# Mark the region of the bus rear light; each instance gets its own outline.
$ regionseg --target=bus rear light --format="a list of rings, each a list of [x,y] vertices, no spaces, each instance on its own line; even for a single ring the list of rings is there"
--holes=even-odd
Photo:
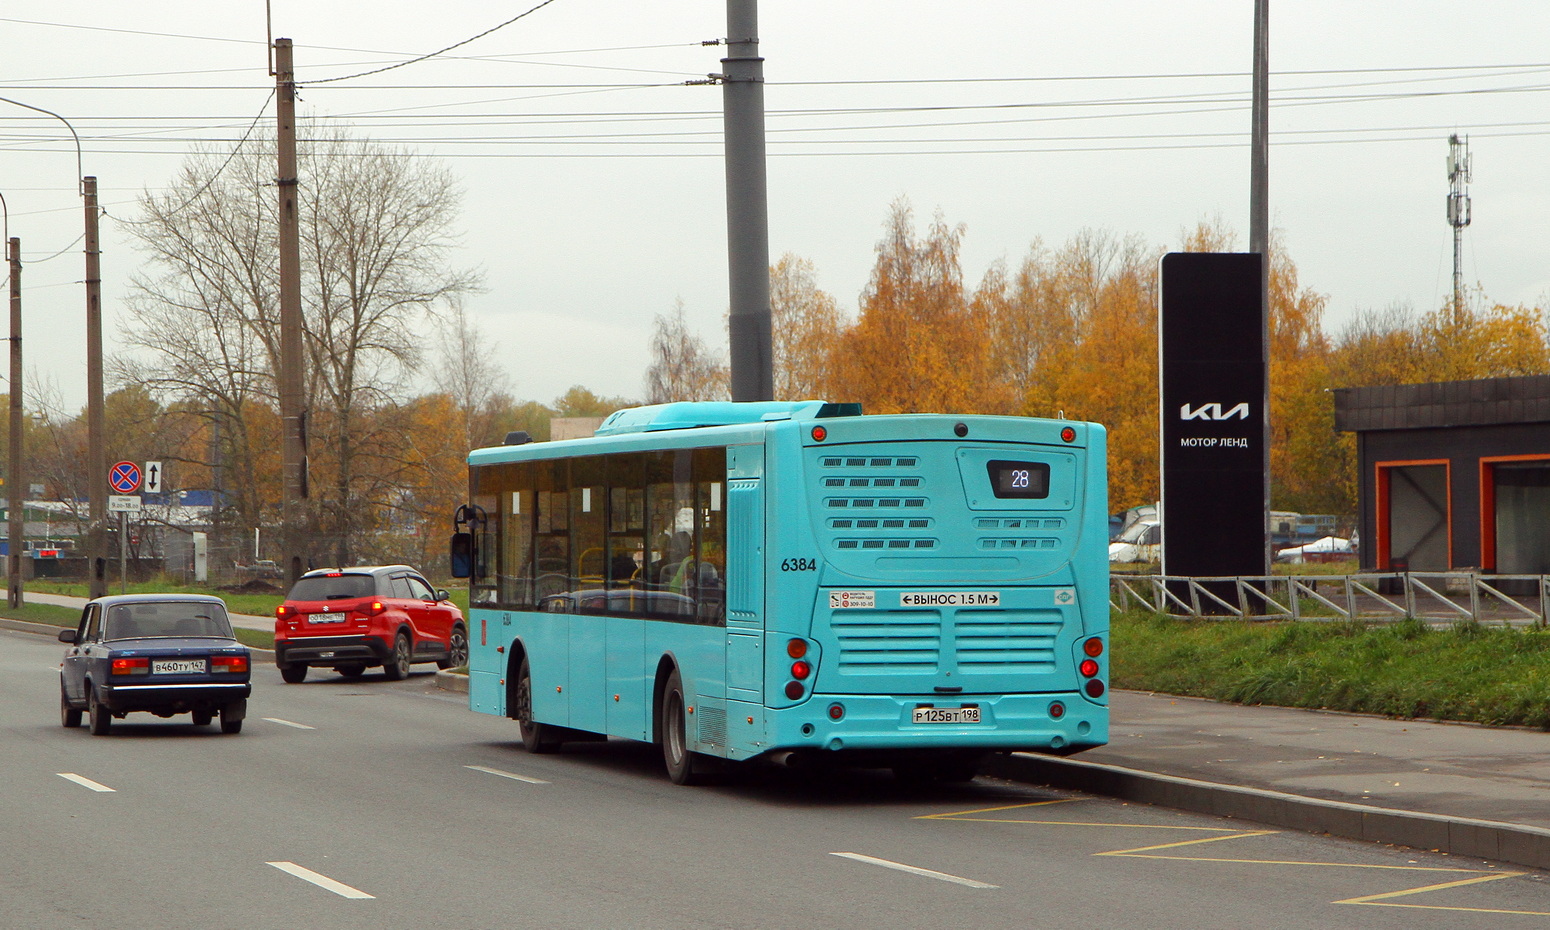
[[[800,699],[804,696],[805,692],[804,686],[798,681],[791,681],[786,684],[784,691],[787,698],[794,700]]]
[[[828,715],[831,720],[838,721],[844,718],[845,710],[842,704],[834,703],[829,706],[828,711]]]
[[[131,675],[148,674],[150,669],[150,658],[114,658],[111,663],[111,675]]]
[[[1101,697],[1105,691],[1105,687],[1102,681],[1094,679],[1087,682],[1084,688],[1085,692],[1089,697],[1096,698]]]
[[[1103,641],[1096,636],[1085,641],[1083,645],[1083,650],[1085,654],[1091,657],[1096,658],[1102,654],[1104,649]]]
[[[1074,442],[1076,435],[1074,428],[1067,426],[1062,429],[1060,434],[1063,441],[1069,443]]]
[[[787,650],[788,656],[793,659],[800,659],[804,657],[808,649],[808,645],[806,641],[798,638],[794,638],[788,641]]]
[[[1051,703],[1048,710],[1049,716],[1053,719],[1059,719],[1063,717],[1065,713],[1065,706],[1059,701]]]
[[[811,674],[811,668],[810,664],[804,661],[798,660],[792,664],[790,671],[793,678],[800,680],[805,680]]]
[[[814,441],[819,442],[823,442],[827,437],[827,430],[823,425],[812,427],[811,435]]]
[[[1098,663],[1092,659],[1086,659],[1081,662],[1079,668],[1081,675],[1087,678],[1092,678],[1098,675],[1099,669]]]

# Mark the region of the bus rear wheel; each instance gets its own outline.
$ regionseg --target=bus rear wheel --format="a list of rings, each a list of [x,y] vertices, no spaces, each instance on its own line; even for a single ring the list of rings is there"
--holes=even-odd
[[[687,709],[680,675],[676,669],[668,677],[663,694],[659,711],[659,733],[664,762],[670,780],[676,785],[691,785],[700,782],[705,764],[697,759],[697,754],[690,750],[687,735]]]
[[[528,659],[524,656],[519,668],[514,715],[518,721],[523,746],[526,751],[537,754],[551,753],[560,748],[561,742],[557,734],[558,728],[537,722],[533,719],[532,700],[532,681]]]

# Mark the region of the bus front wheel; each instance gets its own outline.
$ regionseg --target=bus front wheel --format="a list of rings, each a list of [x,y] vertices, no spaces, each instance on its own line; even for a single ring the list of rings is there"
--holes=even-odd
[[[696,759],[697,754],[690,750],[687,735],[687,709],[680,675],[676,669],[668,677],[662,698],[659,713],[660,740],[665,766],[670,779],[676,785],[690,785],[699,782],[703,765]]]
[[[522,742],[525,750],[536,754],[549,753],[558,749],[562,741],[556,737],[557,728],[533,721],[532,700],[532,682],[529,662],[524,655],[519,669],[515,711],[514,715],[518,721]]]

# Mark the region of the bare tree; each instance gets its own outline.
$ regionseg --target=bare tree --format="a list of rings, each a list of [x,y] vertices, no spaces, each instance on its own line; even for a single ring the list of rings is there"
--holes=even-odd
[[[680,297],[670,315],[657,315],[651,343],[652,358],[645,375],[646,404],[656,404],[680,401],[726,400],[728,396],[728,369],[699,336],[690,331],[685,317],[683,301]]]
[[[317,539],[327,544],[312,554],[343,564],[353,561],[357,539],[376,520],[397,463],[388,419],[368,414],[393,402],[420,361],[421,320],[478,288],[479,274],[454,267],[455,223],[461,194],[448,171],[428,159],[334,129],[314,130],[299,149],[303,249],[304,337],[307,352],[309,464]],[[272,437],[251,435],[253,424],[276,409],[279,334],[273,143],[249,143],[233,154],[197,153],[165,192],[141,197],[141,218],[131,226],[149,270],[134,279],[123,342],[145,351],[143,363],[123,362],[123,378],[187,403],[221,425],[224,462],[245,521],[258,526],[278,505],[263,470],[272,468]],[[241,489],[251,489],[254,500],[240,500]]]

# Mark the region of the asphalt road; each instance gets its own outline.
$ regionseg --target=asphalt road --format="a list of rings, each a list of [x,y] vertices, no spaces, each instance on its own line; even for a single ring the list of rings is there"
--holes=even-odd
[[[273,667],[259,666],[243,734],[134,714],[102,738],[58,725],[57,643],[32,635],[0,631],[0,927],[11,928],[382,928],[1084,928],[1550,928],[1550,876],[1500,865],[1310,835],[982,778],[968,786],[911,788],[871,771],[812,777],[781,769],[750,772],[704,788],[677,788],[664,779],[652,747],[620,742],[577,746],[550,757],[523,753],[512,722],[469,712],[462,697],[437,690],[427,665],[405,682],[317,674],[301,685],[283,685]]]

